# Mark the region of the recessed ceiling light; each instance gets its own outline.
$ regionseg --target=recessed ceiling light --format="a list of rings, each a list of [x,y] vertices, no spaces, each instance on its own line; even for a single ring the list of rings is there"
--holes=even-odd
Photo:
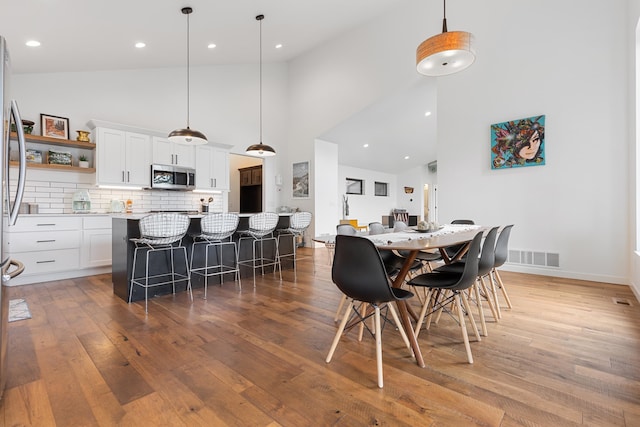
[[[146,45],[146,43],[142,42],[137,42],[135,45],[136,48],[144,48]]]
[[[209,43],[211,44],[208,44],[207,48],[210,49],[214,49],[216,46],[217,45],[213,43]]]
[[[429,117],[432,113],[430,111],[426,111],[425,113],[425,117]]]
[[[365,148],[368,148],[369,146],[369,144],[363,144],[364,149]]]
[[[37,47],[41,45],[41,43],[39,41],[35,40],[30,40],[25,43],[25,45],[31,47]]]
[[[406,160],[410,159],[410,156],[405,156],[404,159]]]
[[[276,44],[275,47],[277,49],[279,49],[283,47],[283,45],[281,44]]]

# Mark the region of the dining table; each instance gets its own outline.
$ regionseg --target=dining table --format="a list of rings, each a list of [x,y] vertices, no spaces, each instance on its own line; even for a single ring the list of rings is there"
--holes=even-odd
[[[358,233],[357,235],[371,240],[379,250],[403,251],[405,259],[399,272],[393,280],[392,287],[401,288],[409,271],[419,251],[429,251],[438,250],[446,264],[459,260],[468,249],[469,244],[477,233],[487,231],[488,227],[478,225],[458,224],[446,224],[431,230],[420,230],[415,227],[410,227],[402,231],[396,232],[390,229],[389,232],[380,234]],[[400,320],[408,338],[417,363],[421,368],[426,366],[412,326],[410,308],[405,300],[396,301]],[[335,235],[327,235],[314,236],[313,241],[327,244],[335,241]],[[461,245],[461,249],[451,256],[446,252],[445,247]]]

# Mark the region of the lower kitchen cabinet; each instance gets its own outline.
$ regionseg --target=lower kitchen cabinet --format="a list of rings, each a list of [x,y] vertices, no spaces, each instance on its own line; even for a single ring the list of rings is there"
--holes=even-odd
[[[111,217],[107,215],[32,215],[34,216],[20,216],[15,226],[9,227],[6,235],[10,256],[24,264],[25,268],[23,273],[11,281],[11,285],[17,285],[91,275],[108,271],[111,261]],[[104,267],[102,272],[98,267]]]

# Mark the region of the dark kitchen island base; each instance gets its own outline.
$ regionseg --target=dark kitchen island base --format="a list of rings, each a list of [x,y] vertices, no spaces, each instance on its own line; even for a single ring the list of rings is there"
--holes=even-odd
[[[131,274],[133,270],[133,262],[135,246],[129,239],[140,237],[139,226],[139,219],[143,216],[128,217],[124,216],[112,218],[112,272],[113,292],[126,302],[129,298]],[[150,276],[166,273],[170,272],[169,252],[162,254],[155,254],[151,257],[150,268]],[[188,234],[182,242],[186,247],[189,260],[191,263],[191,245],[193,240],[190,235],[200,234],[200,216],[194,215],[191,219]],[[167,284],[148,288],[149,298],[172,293],[172,284]],[[292,241],[291,236],[282,236],[280,240],[280,254],[290,254],[292,250]],[[139,251],[136,263],[136,274],[144,275],[146,259],[145,251]],[[177,273],[186,274],[181,251],[174,252]],[[144,287],[134,286],[132,294],[132,301],[144,300]],[[199,275],[192,275],[192,288],[196,289],[204,286],[204,278]],[[290,215],[280,215],[277,229],[288,228]],[[248,229],[248,215],[241,215],[238,230]],[[242,245],[240,256],[241,260],[249,257],[250,245]],[[176,293],[187,291],[187,281],[176,282]],[[250,278],[253,274],[250,268],[240,268],[241,278]],[[194,261],[194,265],[202,265],[203,261],[202,250],[196,250],[197,257]],[[282,264],[283,269],[292,268],[292,257],[285,257]],[[234,281],[234,274],[224,274],[224,281]],[[213,278],[208,281],[210,285],[218,282],[219,278]],[[272,272],[271,268],[265,269],[265,273]],[[261,269],[256,269],[257,274],[261,274]],[[236,242],[238,236],[234,235]]]

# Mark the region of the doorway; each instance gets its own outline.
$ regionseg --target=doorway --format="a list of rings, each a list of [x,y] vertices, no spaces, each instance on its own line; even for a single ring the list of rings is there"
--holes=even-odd
[[[247,209],[258,212],[262,211],[264,196],[264,188],[262,184],[262,174],[257,172],[262,171],[263,163],[263,159],[251,156],[235,154],[229,154],[229,175],[230,190],[228,200],[230,212],[238,212],[243,213],[242,208],[248,212]],[[256,171],[252,174],[249,172],[249,176],[252,176],[247,185],[241,185],[241,170],[246,171]],[[247,207],[247,203],[251,203],[251,207]],[[241,197],[243,201],[241,204]]]

